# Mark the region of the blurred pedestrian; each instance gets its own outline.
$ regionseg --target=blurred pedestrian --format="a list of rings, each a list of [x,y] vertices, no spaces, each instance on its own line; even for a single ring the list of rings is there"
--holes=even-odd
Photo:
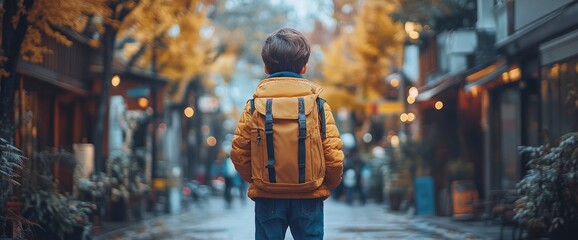
[[[342,143],[329,105],[319,97],[321,87],[303,78],[302,74],[306,73],[310,50],[310,45],[303,35],[294,29],[282,28],[268,35],[263,45],[261,54],[265,65],[265,73],[270,75],[261,82],[253,94],[253,98],[247,102],[235,133],[232,145],[231,157],[236,168],[244,180],[251,183],[247,195],[255,201],[255,239],[284,239],[288,226],[294,239],[323,239],[323,201],[330,195],[330,191],[340,183],[343,169],[343,160]]]
[[[367,173],[364,172],[364,169],[367,169],[364,163],[360,159],[356,159],[354,163],[355,178],[356,178],[355,182],[354,191],[357,195],[359,199],[359,203],[364,206],[366,202],[366,189],[367,177],[366,179]]]
[[[226,207],[228,209],[232,208],[232,203],[233,199],[232,192],[234,185],[235,177],[237,173],[233,164],[230,158],[228,156],[224,162],[223,171],[223,173],[225,181],[224,196]]]
[[[357,184],[357,179],[355,170],[353,168],[349,167],[344,171],[343,180],[343,185],[345,189],[346,195],[346,201],[349,206],[353,205],[354,199],[354,190]]]
[[[234,181],[234,186],[238,188],[239,198],[242,205],[245,205],[247,197],[247,186],[246,182],[242,179],[241,175],[237,173],[235,174]]]

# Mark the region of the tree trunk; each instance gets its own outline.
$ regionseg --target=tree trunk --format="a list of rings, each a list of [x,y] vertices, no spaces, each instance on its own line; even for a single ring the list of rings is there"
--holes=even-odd
[[[109,101],[111,88],[109,80],[112,78],[112,67],[114,48],[115,38],[117,30],[110,25],[106,25],[102,41],[103,55],[103,68],[101,82],[101,92],[97,106],[96,119],[96,124],[94,134],[94,160],[95,172],[104,172],[105,161],[103,155],[106,118],[109,107]]]
[[[12,143],[14,129],[14,124],[12,115],[14,107],[14,96],[17,83],[16,73],[17,65],[21,48],[26,32],[28,25],[25,14],[19,18],[18,25],[14,28],[12,24],[12,18],[17,14],[18,10],[17,1],[3,1],[3,9],[5,10],[2,21],[2,55],[8,59],[3,63],[0,63],[0,68],[4,69],[10,75],[6,76],[0,75],[0,136],[9,142]],[[30,9],[33,3],[33,0],[28,0],[23,2],[26,9]]]
[[[11,143],[13,142],[14,124],[13,114],[14,110],[14,97],[17,84],[16,71],[21,48],[26,32],[28,26],[28,22],[25,15],[21,15],[17,27],[12,26],[12,18],[18,14],[18,5],[17,1],[2,1],[4,11],[2,18],[2,52],[2,56],[8,58],[4,63],[0,62],[0,68],[5,70],[10,75],[6,76],[0,75],[0,137]],[[10,192],[5,190],[9,188],[9,182],[4,179],[0,179],[0,189],[3,189],[0,193],[0,229],[3,235],[5,225],[3,220],[6,212],[6,205]],[[27,0],[23,2],[25,9],[30,9],[33,3],[33,0]]]
[[[116,36],[118,29],[109,24],[105,24],[105,31],[101,41],[103,58],[102,66],[103,66],[101,83],[101,92],[97,107],[94,137],[94,164],[95,168],[94,172],[104,172],[105,160],[103,155],[105,130],[107,112],[109,109],[109,101],[111,88],[110,85],[110,81],[112,77],[112,67],[116,40]],[[128,1],[124,0],[125,1],[108,1],[108,8],[112,10],[110,17],[121,23],[130,12],[132,8],[128,8],[122,4],[127,4]],[[134,4],[139,4],[140,0],[133,0]]]

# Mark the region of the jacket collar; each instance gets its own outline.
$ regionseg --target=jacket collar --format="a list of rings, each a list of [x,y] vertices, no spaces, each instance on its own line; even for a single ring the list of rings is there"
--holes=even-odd
[[[282,72],[277,72],[272,74],[268,76],[268,78],[283,77],[304,78],[303,77],[303,76],[299,74],[293,72],[287,71],[280,71]]]

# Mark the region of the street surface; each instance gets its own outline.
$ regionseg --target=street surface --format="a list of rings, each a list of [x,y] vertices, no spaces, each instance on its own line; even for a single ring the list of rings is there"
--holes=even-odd
[[[168,239],[191,239],[238,240],[254,239],[254,203],[249,198],[244,205],[236,198],[231,208],[227,209],[223,200],[215,197],[210,199],[206,204],[199,206],[194,206],[180,214],[168,215],[147,220],[122,230],[101,237],[96,239],[124,240],[129,239],[155,240]],[[344,203],[328,199],[325,203],[325,239],[334,240],[399,239],[473,239],[468,235],[430,226],[426,223],[406,214],[388,212],[383,205],[369,203],[364,206],[349,206]],[[288,228],[286,239],[293,239]]]

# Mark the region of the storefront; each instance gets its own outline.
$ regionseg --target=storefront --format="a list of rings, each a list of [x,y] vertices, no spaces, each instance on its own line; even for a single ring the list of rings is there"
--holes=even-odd
[[[35,159],[38,153],[47,150],[60,150],[73,153],[73,144],[88,142],[90,138],[92,121],[90,109],[94,109],[92,94],[90,90],[92,83],[86,76],[89,63],[89,55],[93,53],[90,47],[80,42],[76,42],[70,47],[64,46],[51,39],[47,39],[46,44],[54,52],[45,56],[42,63],[19,62],[17,72],[18,85],[15,94],[15,106],[14,110],[15,128],[14,141],[16,146],[23,150],[25,156],[30,159]],[[59,181],[60,191],[71,192],[73,183],[72,169],[60,169],[55,165],[55,176]]]
[[[548,135],[551,139],[556,139],[565,134],[578,131],[578,29],[565,35],[540,45],[542,69],[541,91],[540,96],[542,100],[542,128]]]
[[[451,181],[461,178],[464,171],[458,165],[464,162],[460,160],[461,143],[459,139],[458,114],[458,92],[463,81],[463,71],[439,76],[429,83],[436,83],[423,86],[419,91],[420,92],[416,99],[416,104],[419,112],[420,120],[419,135],[423,136],[421,140],[424,147],[422,151],[424,157],[423,172],[430,172],[433,179],[436,209],[436,214],[448,216],[451,215],[451,194],[450,187]]]
[[[483,179],[482,196],[489,200],[493,193],[514,189],[517,183],[522,177],[524,165],[518,154],[518,146],[536,142],[536,134],[538,121],[537,110],[538,101],[535,87],[537,80],[532,77],[533,73],[530,69],[534,69],[533,64],[524,62],[521,67],[516,63],[509,63],[504,59],[498,59],[484,67],[469,73],[464,86],[464,92],[471,102],[479,102],[479,113],[481,136],[480,143],[482,147],[483,165],[483,176],[476,177]]]

